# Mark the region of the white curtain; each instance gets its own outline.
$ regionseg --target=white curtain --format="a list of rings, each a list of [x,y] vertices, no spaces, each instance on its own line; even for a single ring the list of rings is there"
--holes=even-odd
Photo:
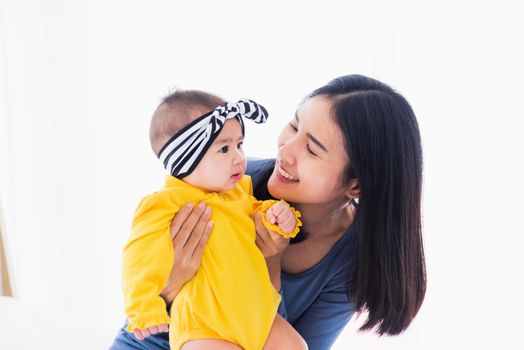
[[[524,115],[520,101],[523,57],[519,34],[524,28],[512,4],[446,1],[435,3],[408,1],[327,1],[313,6],[305,2],[219,2],[129,1],[3,0],[0,4],[0,199],[3,204],[14,276],[14,291],[18,299],[37,313],[65,320],[72,331],[92,335],[88,348],[105,348],[123,320],[120,286],[120,255],[137,201],[162,183],[162,169],[148,145],[148,121],[159,99],[173,87],[206,89],[229,99],[251,97],[266,105],[272,115],[266,126],[247,125],[246,152],[251,157],[274,157],[278,131],[292,116],[303,95],[340,74],[359,73],[372,76],[391,84],[407,97],[418,115],[425,148],[425,232],[429,280],[427,300],[412,328],[402,337],[380,339],[354,332],[358,323],[351,324],[336,343],[339,350],[354,347],[428,349],[449,348],[448,339],[459,339],[458,344],[489,348],[512,329],[512,312],[524,311],[518,300],[524,291],[522,280],[515,278],[513,266],[523,266],[520,251],[523,231],[517,219],[523,208],[515,196],[522,196],[522,170],[515,150],[522,149],[521,132],[515,121]],[[497,321],[510,318],[506,328],[496,326]],[[493,305],[502,298],[516,303]]]

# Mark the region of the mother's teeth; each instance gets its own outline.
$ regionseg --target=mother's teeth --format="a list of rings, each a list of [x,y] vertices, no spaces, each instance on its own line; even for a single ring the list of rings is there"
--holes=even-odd
[[[288,173],[280,167],[278,167],[279,173],[285,178],[292,181],[296,181],[299,180],[295,178],[290,174]]]

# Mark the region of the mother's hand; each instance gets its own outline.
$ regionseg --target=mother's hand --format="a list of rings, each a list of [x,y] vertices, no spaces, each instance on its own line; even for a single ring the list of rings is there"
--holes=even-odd
[[[262,220],[261,213],[257,211],[254,215],[253,218],[255,224],[256,234],[256,244],[263,254],[266,260],[266,262],[271,281],[276,289],[276,290],[280,291],[281,287],[281,258],[284,251],[289,244],[290,240],[289,238],[285,238],[281,235],[279,233],[268,230],[264,225]]]
[[[165,286],[160,295],[169,306],[184,284],[188,281],[195,275],[199,268],[201,263],[202,253],[208,240],[213,227],[213,223],[210,219],[211,215],[211,208],[202,203],[195,207],[190,203],[183,206],[172,220],[170,230],[174,253],[174,259],[172,268],[168,279]]]
[[[261,213],[257,211],[253,217],[255,225],[256,233],[256,244],[263,254],[266,259],[271,257],[280,256],[289,244],[290,239],[284,237],[278,233],[273,231],[268,230],[264,225],[262,220]]]

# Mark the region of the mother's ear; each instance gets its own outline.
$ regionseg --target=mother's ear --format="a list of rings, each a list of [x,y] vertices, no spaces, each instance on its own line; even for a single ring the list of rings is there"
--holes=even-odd
[[[358,179],[351,179],[348,185],[347,186],[346,192],[346,196],[351,199],[358,199],[360,196],[360,185]]]

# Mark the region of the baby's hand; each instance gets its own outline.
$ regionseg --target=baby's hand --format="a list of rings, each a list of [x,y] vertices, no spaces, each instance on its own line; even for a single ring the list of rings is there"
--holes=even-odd
[[[277,224],[283,232],[288,233],[292,232],[296,225],[296,218],[291,209],[288,205],[282,202],[277,202],[266,211],[266,218],[269,222],[273,224]]]
[[[145,329],[141,329],[135,328],[133,332],[135,336],[138,340],[143,340],[147,337],[158,333],[164,333],[169,332],[169,325],[167,324],[159,324],[161,325],[149,327]]]

